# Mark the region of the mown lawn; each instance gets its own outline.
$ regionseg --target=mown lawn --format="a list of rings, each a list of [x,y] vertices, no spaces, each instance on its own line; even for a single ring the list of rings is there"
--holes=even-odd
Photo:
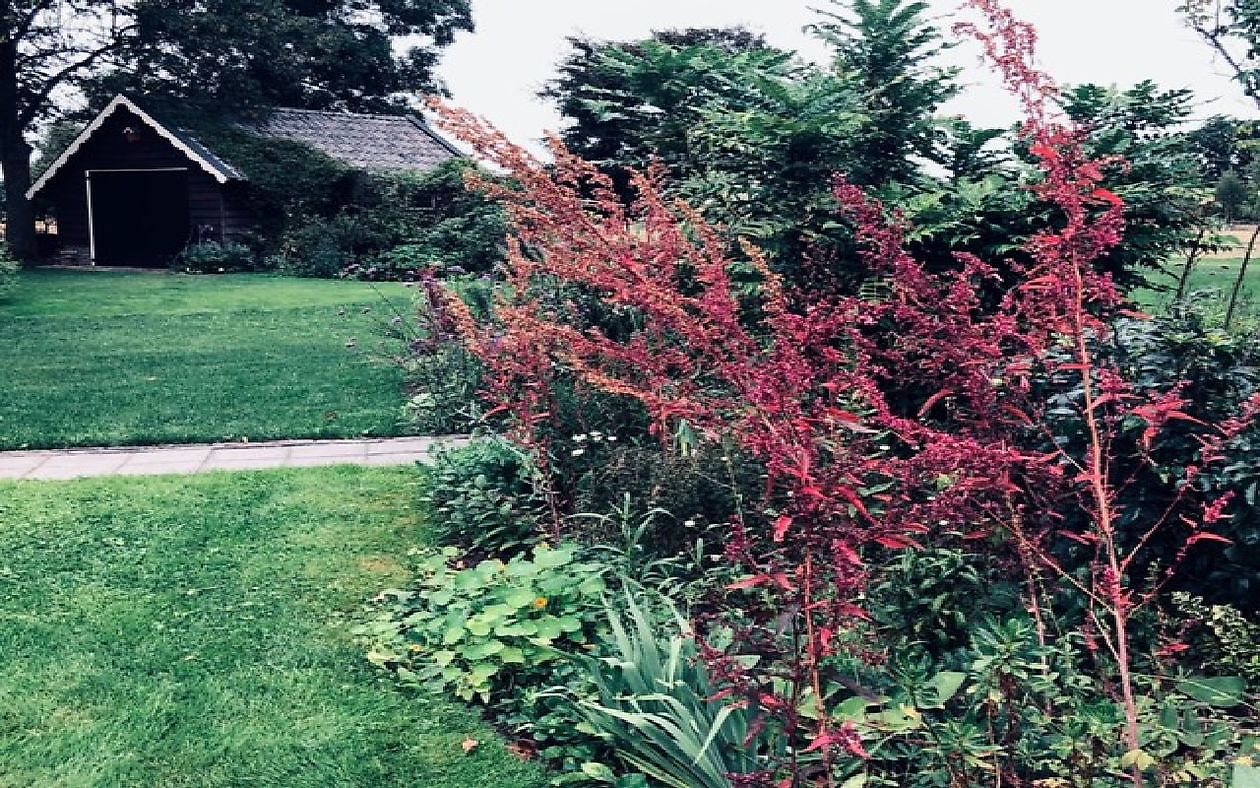
[[[421,786],[428,788],[534,788],[544,782],[533,768],[510,755],[469,709],[426,696],[407,696],[368,667],[349,633],[366,597],[405,578],[397,559],[418,538],[416,517],[409,514],[417,474],[407,469],[326,468],[159,478],[0,483],[0,786],[123,788],[244,786],[290,788]],[[469,737],[482,743],[468,755],[460,745]]]
[[[380,326],[391,317],[389,301],[405,310],[410,292],[397,285],[378,289],[364,283],[292,279],[254,275],[200,276],[59,271],[25,272],[14,295],[0,302],[0,449],[300,438],[400,435],[401,378],[397,369],[379,360]]]

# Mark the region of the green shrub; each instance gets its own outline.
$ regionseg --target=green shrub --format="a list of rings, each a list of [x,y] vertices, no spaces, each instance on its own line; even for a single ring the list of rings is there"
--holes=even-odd
[[[566,653],[592,648],[602,627],[603,567],[580,561],[575,547],[550,548],[540,544],[530,557],[519,556],[506,563],[491,559],[465,569],[458,550],[452,547],[422,557],[415,590],[388,592],[380,622],[364,631],[376,637],[370,661],[393,668],[402,682],[435,689],[463,699],[490,703],[515,686],[547,683],[552,676],[552,665]]]
[[[1114,362],[1142,396],[1153,398],[1175,391],[1186,401],[1185,415],[1204,423],[1220,425],[1239,412],[1241,404],[1260,391],[1260,344],[1253,335],[1233,334],[1212,325],[1200,306],[1182,305],[1152,320],[1121,320],[1096,349],[1098,357]],[[1260,610],[1260,425],[1254,423],[1221,448],[1222,460],[1207,465],[1191,482],[1207,501],[1231,494],[1230,516],[1214,524],[1212,530],[1230,543],[1201,544],[1182,554],[1187,533],[1177,528],[1159,529],[1146,546],[1147,562],[1137,562],[1131,571],[1135,577],[1153,577],[1171,565],[1179,568],[1169,587],[1203,597],[1210,604],[1229,604],[1248,614]],[[1123,422],[1112,447],[1114,474],[1127,481],[1117,495],[1118,528],[1126,541],[1135,544],[1151,523],[1161,522],[1177,492],[1168,480],[1185,479],[1188,467],[1198,465],[1202,448],[1192,420],[1175,420],[1147,448],[1143,444],[1145,425],[1139,418]],[[1045,432],[1078,456],[1089,435],[1078,410],[1084,392],[1078,387],[1055,395],[1047,404]],[[1059,559],[1073,566],[1089,562],[1089,550],[1064,548]],[[1064,522],[1064,530],[1078,531],[1080,523]]]
[[[840,779],[865,780],[860,785],[936,788],[947,785],[990,786],[1007,784],[998,767],[1034,786],[1117,788],[1134,785],[1129,771],[1135,765],[1160,785],[1223,786],[1232,758],[1256,756],[1255,724],[1239,716],[1245,701],[1243,681],[1235,676],[1145,676],[1137,686],[1142,748],[1126,751],[1121,733],[1125,724],[1122,703],[1108,690],[1108,678],[1078,632],[1043,643],[1034,620],[1018,613],[1004,619],[975,622],[967,645],[942,662],[905,645],[891,651],[883,667],[855,659],[835,672],[835,683],[824,688],[826,709],[836,723],[853,725],[870,757],[843,762]]]
[[[353,198],[358,174],[346,165],[307,144],[254,134],[240,127],[198,122],[197,126],[203,141],[248,176],[248,181],[230,184],[236,201],[244,205],[258,220],[264,255],[279,252],[286,236],[296,228],[336,216]]]
[[[428,494],[424,499],[432,511],[432,531],[439,544],[469,548],[489,557],[509,558],[526,550],[539,540],[542,510],[540,501],[534,492],[532,467],[526,455],[506,442],[494,440],[477,440],[463,447],[438,453],[429,474]]]
[[[463,187],[463,172],[474,165],[464,160],[451,160],[430,173],[401,173],[356,177],[351,190],[330,210],[292,212],[285,224],[279,249],[284,269],[305,276],[414,281],[424,272],[456,275],[490,271],[503,257],[506,244],[506,226],[502,208]]]
[[[13,256],[7,244],[0,244],[0,298],[6,297],[16,286],[20,269],[20,264]]]
[[[313,219],[291,227],[285,235],[280,266],[281,270],[299,276],[322,278],[334,278],[340,276],[347,267],[389,245],[392,241],[389,231],[380,225],[372,215],[343,213],[332,217]]]
[[[413,268],[418,264],[436,266],[442,271],[454,274],[489,272],[505,258],[507,231],[506,215],[501,206],[465,186],[465,178],[477,165],[469,159],[458,158],[449,160],[433,170],[422,174],[397,174],[377,183],[380,205],[376,210],[390,216],[402,242],[376,260],[377,265],[385,263],[404,269]]]
[[[973,630],[986,617],[1003,615],[1021,608],[1020,588],[993,571],[986,557],[951,549],[929,548],[919,551],[900,551],[884,564],[869,588],[866,606],[874,620],[891,642],[919,645],[934,654],[940,654],[966,645]]]
[[[1204,666],[1223,673],[1240,675],[1254,688],[1260,688],[1260,625],[1249,621],[1239,610],[1227,605],[1209,605],[1201,598],[1185,592],[1172,592],[1171,597],[1172,605],[1183,620],[1187,621],[1194,646],[1192,656]]]
[[[399,316],[392,321],[394,336],[408,349],[396,359],[403,372],[409,397],[406,413],[415,429],[422,434],[438,434],[470,431],[482,422],[477,394],[482,384],[483,365],[478,357],[470,351],[457,331],[434,306],[436,281],[427,276],[420,283],[412,320],[406,320]],[[463,290],[472,301],[473,310],[488,308],[485,304],[477,305],[476,299],[486,297],[482,286],[464,286]]]
[[[177,269],[190,273],[228,273],[254,270],[256,266],[254,253],[249,247],[238,243],[221,244],[216,242],[204,242],[187,247],[174,263]]]

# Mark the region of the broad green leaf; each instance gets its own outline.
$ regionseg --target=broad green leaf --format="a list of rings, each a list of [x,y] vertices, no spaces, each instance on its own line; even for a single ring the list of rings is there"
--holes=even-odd
[[[443,638],[444,645],[452,645],[460,642],[465,637],[465,630],[463,626],[454,626],[447,629]]]
[[[526,660],[523,651],[519,648],[513,646],[509,646],[501,650],[498,654],[499,659],[505,664],[525,664]]]
[[[859,696],[855,696],[847,699],[839,704],[834,711],[834,714],[837,719],[847,721],[860,721],[865,720],[867,713],[867,707],[871,705],[869,701]]]
[[[483,682],[498,672],[499,666],[495,664],[487,662],[483,662],[473,666],[469,672],[478,683]]]
[[[560,619],[552,616],[546,616],[535,621],[537,628],[536,634],[538,638],[549,640],[553,640],[560,637],[564,630]]]
[[[1260,788],[1260,767],[1238,764],[1234,764],[1231,788]]]
[[[533,591],[529,589],[517,589],[509,593],[506,598],[507,605],[518,609],[532,606],[537,597]]]
[[[1233,676],[1222,677],[1195,677],[1181,681],[1176,685],[1179,691],[1194,699],[1212,706],[1224,708],[1235,706],[1243,702],[1247,684],[1242,678]]]
[[[612,769],[605,764],[594,762],[582,763],[581,769],[582,773],[589,778],[606,783],[616,783],[616,776]]]
[[[935,692],[937,703],[942,705],[952,698],[961,689],[967,677],[966,673],[953,671],[942,671],[934,676],[926,685]]]

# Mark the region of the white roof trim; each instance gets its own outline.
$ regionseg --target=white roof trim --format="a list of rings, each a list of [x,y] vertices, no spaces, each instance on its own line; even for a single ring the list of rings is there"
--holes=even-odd
[[[130,100],[120,94],[113,99],[92,121],[45,171],[41,176],[26,192],[27,199],[32,199],[61,169],[104,123],[113,114],[122,106],[138,116],[161,136],[195,162],[219,183],[226,183],[229,178],[220,170],[159,123],[146,112]]]

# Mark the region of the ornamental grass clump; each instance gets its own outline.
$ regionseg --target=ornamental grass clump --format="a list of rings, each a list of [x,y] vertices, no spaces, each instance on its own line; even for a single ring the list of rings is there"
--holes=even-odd
[[[1120,317],[1136,317],[1098,262],[1124,242],[1125,204],[1104,184],[1125,162],[1088,156],[1084,134],[1056,110],[1057,85],[1032,66],[1036,34],[993,0],[969,0],[984,21],[959,27],[979,41],[1027,113],[1021,134],[1040,172],[1035,195],[1056,210],[1054,221],[1029,240],[1025,264],[958,254],[953,271],[933,272],[907,251],[908,226],[899,214],[837,174],[833,190],[839,216],[852,225],[865,269],[888,284],[880,299],[863,298],[821,269],[806,289],[788,287],[759,250],[709,224],[690,206],[669,198],[660,169],[627,174],[635,197],[627,204],[601,169],[552,142],[553,163],[545,164],[466,112],[441,108],[446,125],[511,178],[473,181],[507,208],[512,228],[504,286],[492,317],[476,318],[453,293],[440,300],[441,309],[485,367],[484,398],[517,443],[532,454],[542,480],[545,530],[562,539],[575,528],[558,444],[568,432],[560,420],[568,401],[620,402],[628,429],[639,429],[667,454],[694,442],[736,451],[764,473],[760,500],[742,500],[726,526],[725,555],[743,574],[724,589],[716,614],[739,622],[736,653],[699,642],[709,676],[731,708],[758,710],[751,731],[772,727],[792,745],[783,759],[741,779],[741,785],[835,785],[844,764],[869,758],[870,717],[839,712],[835,660],[858,653],[877,655],[878,645],[854,643],[869,616],[863,600],[874,566],[889,555],[931,544],[987,551],[1022,574],[1034,654],[1044,654],[1064,634],[1052,606],[1059,590],[1079,599],[1072,637],[1079,637],[1102,692],[1118,708],[1120,750],[1110,768],[1135,787],[1145,785],[1156,760],[1147,752],[1133,643],[1134,616],[1152,607],[1186,555],[1226,541],[1212,527],[1228,517],[1232,500],[1196,483],[1254,421],[1260,397],[1215,424],[1193,418],[1184,385],[1139,389],[1100,348]],[[1193,448],[1170,473],[1160,473],[1162,511],[1135,523],[1124,518],[1131,466],[1154,463],[1149,451],[1173,427],[1191,436]],[[943,758],[951,784],[1022,784],[1040,768],[1009,746],[978,749],[978,762]],[[1149,547],[1173,539],[1180,545],[1172,561],[1152,563]],[[1066,417],[1077,426],[1078,441],[1048,428]],[[1138,441],[1121,439],[1136,424]]]

